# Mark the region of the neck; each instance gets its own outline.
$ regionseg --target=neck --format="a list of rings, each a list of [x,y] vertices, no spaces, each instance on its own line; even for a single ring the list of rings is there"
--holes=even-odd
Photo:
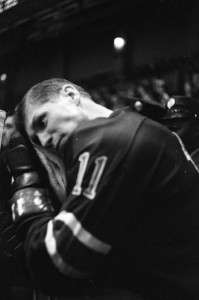
[[[84,109],[87,113],[88,117],[90,120],[101,117],[108,118],[111,114],[113,111],[103,106],[96,103],[89,99],[86,99],[86,101],[84,101]]]

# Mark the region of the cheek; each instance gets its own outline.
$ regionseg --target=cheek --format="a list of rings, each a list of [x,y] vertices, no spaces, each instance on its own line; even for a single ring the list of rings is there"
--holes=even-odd
[[[68,122],[61,116],[58,117],[60,118],[56,118],[50,121],[52,122],[49,122],[48,127],[48,131],[52,132],[56,134],[57,132],[57,134],[65,132],[68,126]]]

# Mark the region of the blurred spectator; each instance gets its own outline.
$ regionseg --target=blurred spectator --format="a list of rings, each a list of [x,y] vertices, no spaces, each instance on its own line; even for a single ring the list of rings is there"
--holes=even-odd
[[[144,86],[141,82],[141,84],[138,84],[137,87],[137,93],[138,97],[139,97],[144,100],[148,101],[152,100],[152,97],[150,92],[147,86],[146,87],[146,83]]]
[[[184,88],[185,96],[190,97],[192,96],[193,92],[193,87],[190,81],[189,82],[188,80],[184,82]]]
[[[2,146],[2,151],[6,151],[8,147],[10,139],[11,136],[14,131],[16,130],[13,118],[14,118],[13,115],[14,113],[11,111],[6,114],[6,118],[4,126],[3,135],[2,143],[1,148]]]
[[[152,95],[154,99],[155,100],[160,103],[164,105],[168,102],[170,97],[166,91],[165,85],[165,81],[161,78],[154,78],[152,81]]]
[[[193,91],[192,96],[198,99],[199,99],[199,75],[198,73],[194,73],[192,77],[193,77]]]
[[[150,99],[150,98],[146,100],[146,99],[137,98],[133,97],[129,97],[128,94],[123,93],[123,103],[127,104],[125,105],[130,105],[136,111],[141,114],[158,122],[160,121],[165,113],[165,109],[166,109],[163,105],[155,101]]]
[[[167,111],[163,117],[161,122],[166,126],[172,131],[178,134],[182,140],[186,149],[192,157],[195,162],[199,167],[199,151],[196,149],[199,149],[199,102],[194,99],[195,98],[184,96],[173,96],[167,104]]]

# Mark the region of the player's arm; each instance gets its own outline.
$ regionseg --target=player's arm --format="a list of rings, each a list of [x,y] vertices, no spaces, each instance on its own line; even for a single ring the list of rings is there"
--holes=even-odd
[[[32,275],[39,283],[41,287],[45,287],[47,281],[47,289],[50,283],[56,276],[56,289],[61,289],[68,284],[72,286],[80,286],[92,278],[95,273],[99,271],[103,263],[112,249],[112,242],[115,232],[119,235],[119,230],[114,231],[113,227],[119,226],[118,222],[113,222],[112,227],[104,220],[108,218],[106,213],[110,213],[109,209],[113,210],[112,204],[107,209],[99,204],[101,193],[97,192],[96,180],[102,179],[103,170],[105,159],[98,161],[96,169],[97,174],[94,172],[96,164],[94,162],[94,169],[90,172],[83,174],[84,165],[87,154],[84,153],[80,158],[82,164],[78,162],[78,170],[76,174],[76,181],[66,201],[58,214],[49,220],[43,218],[39,221],[33,223],[29,229],[25,244],[25,247],[29,265]],[[92,185],[89,186],[89,182],[94,174],[96,176]],[[86,180],[81,183],[81,178],[84,174]],[[42,257],[43,262],[42,266],[38,264]]]
[[[71,207],[67,205],[63,205],[61,211],[55,216],[50,195],[37,165],[33,163],[33,157],[23,138],[17,138],[12,139],[11,148],[8,155],[8,164],[14,179],[12,187],[12,196],[10,201],[13,218],[18,236],[25,241],[25,250],[30,272],[33,279],[44,289],[60,290],[68,283],[68,288],[74,284],[80,286],[98,270],[99,266],[111,250],[111,246],[107,241],[100,237],[95,235],[94,228],[91,230],[84,226],[82,219],[82,213],[87,221],[92,213],[92,204],[94,201],[96,189],[105,166],[105,158],[95,161],[94,173],[92,173],[93,183],[82,195],[79,178],[81,171],[77,175],[77,181],[75,186],[68,199],[67,203],[72,203]],[[78,209],[72,208],[76,201],[80,201],[82,205],[77,205]],[[51,285],[56,277],[56,285]],[[70,212],[66,209],[70,207]]]

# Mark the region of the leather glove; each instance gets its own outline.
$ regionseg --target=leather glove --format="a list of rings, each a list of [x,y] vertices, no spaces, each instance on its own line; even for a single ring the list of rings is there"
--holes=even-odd
[[[19,237],[25,235],[31,223],[37,218],[42,215],[51,214],[54,210],[52,206],[48,189],[46,187],[46,177],[42,170],[41,166],[33,150],[33,147],[30,147],[30,142],[24,138],[21,134],[15,133],[11,138],[9,148],[7,155],[7,163],[14,180],[11,186],[11,197],[10,202],[12,213],[12,217],[16,227],[16,231]]]
[[[25,262],[25,257],[23,249],[23,245],[16,236],[15,231],[12,220],[11,215],[9,204],[9,200],[11,191],[11,175],[8,169],[5,161],[6,153],[2,154],[4,155],[0,155],[0,270],[1,268],[0,277],[0,281],[2,286],[12,285],[16,286],[22,284],[28,284],[27,270]]]

